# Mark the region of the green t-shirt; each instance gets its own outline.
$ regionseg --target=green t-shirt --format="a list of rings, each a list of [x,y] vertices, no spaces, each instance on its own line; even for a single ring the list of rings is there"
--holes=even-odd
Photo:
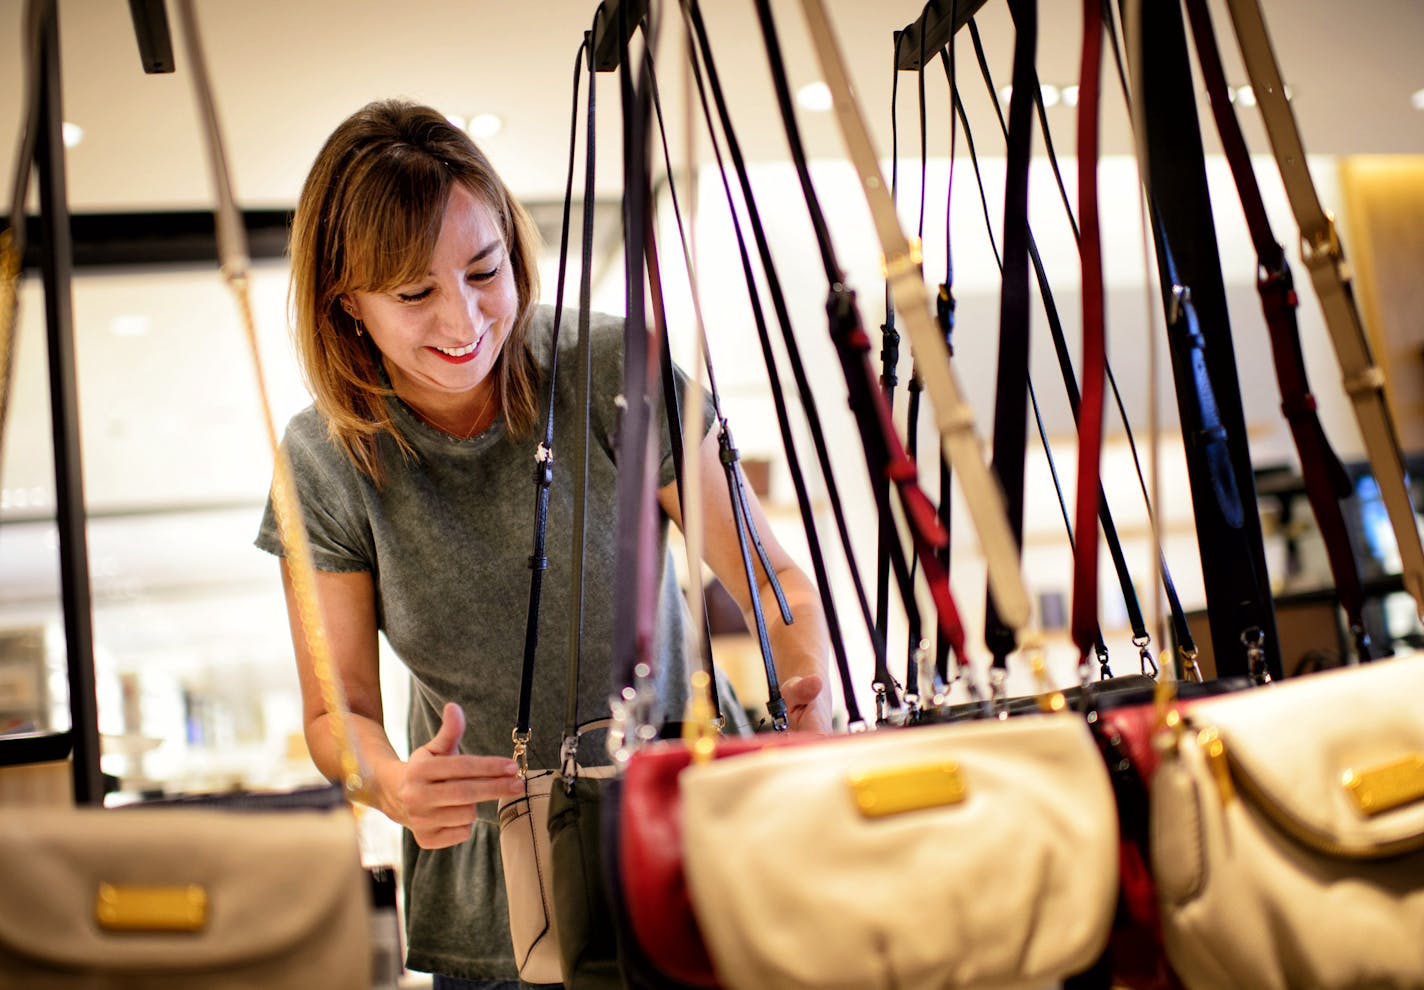
[[[409,743],[414,749],[435,735],[445,701],[459,702],[468,717],[462,753],[510,755],[524,648],[534,521],[534,454],[541,434],[552,340],[552,308],[540,307],[531,323],[530,345],[540,372],[540,428],[522,440],[508,437],[502,417],[477,436],[462,440],[431,428],[398,399],[389,399],[393,418],[419,457],[404,458],[389,435],[379,439],[386,479],[378,489],[328,437],[325,420],[311,406],[290,420],[283,443],[291,460],[318,570],[344,572],[369,571],[374,578],[379,629],[411,673]],[[515,979],[493,802],[482,804],[471,840],[449,849],[423,850],[405,833],[405,880],[409,965],[414,969],[469,979]],[[591,414],[579,711],[581,721],[608,715],[616,526],[616,433],[623,358],[622,319],[595,315],[591,328]],[[555,454],[532,713],[531,767],[556,767],[564,716],[571,570],[575,407],[577,314],[565,310],[560,336],[555,415]],[[661,694],[666,711],[679,718],[686,701],[685,625],[688,620],[666,548],[666,519],[657,532],[663,575],[658,601]],[[653,420],[661,428],[659,485],[673,481],[671,449],[661,402]],[[269,504],[256,544],[265,551],[282,553]],[[605,763],[601,735],[585,737],[580,759],[586,764]]]

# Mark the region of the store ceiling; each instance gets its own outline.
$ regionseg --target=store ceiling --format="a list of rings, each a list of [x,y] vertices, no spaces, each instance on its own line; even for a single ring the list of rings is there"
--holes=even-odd
[[[497,113],[506,126],[485,145],[518,194],[533,200],[562,197],[573,58],[595,7],[593,0],[430,0],[401,4],[380,0],[200,0],[196,3],[233,164],[237,193],[247,207],[289,207],[321,140],[345,115],[370,99],[405,95],[459,115]],[[183,50],[174,75],[143,74],[127,5],[120,0],[60,0],[66,118],[84,129],[84,140],[69,153],[69,191],[76,210],[123,211],[202,208],[210,201]],[[1310,153],[1424,153],[1424,113],[1411,107],[1411,95],[1424,87],[1424,5],[1414,0],[1262,0]],[[786,156],[751,0],[703,0],[705,17],[741,142],[753,160]],[[920,15],[921,0],[825,0],[883,153],[888,153],[892,33]],[[1070,85],[1077,75],[1080,4],[1056,0],[1040,4],[1039,76],[1047,83]],[[0,94],[0,162],[11,163],[17,126],[21,0],[0,0]],[[683,90],[680,24],[669,19],[660,51],[662,86],[675,148],[682,149]],[[773,2],[794,86],[818,77],[798,2]],[[979,15],[991,64],[1001,86],[1008,81],[1012,32],[1003,0],[991,0]],[[610,77],[602,87],[602,188],[618,188],[617,92]],[[988,105],[965,40],[960,71],[986,147],[994,151]],[[828,113],[801,115],[813,157],[841,156],[840,140]],[[932,117],[931,153],[947,148],[943,73],[927,76]],[[901,74],[902,153],[916,153],[913,75]],[[1216,19],[1232,76],[1244,82],[1219,1]],[[1073,111],[1061,107],[1053,113],[1059,147],[1071,148]],[[1128,150],[1122,121],[1111,119],[1104,139],[1109,152]],[[1264,136],[1248,113],[1248,138],[1264,152]]]

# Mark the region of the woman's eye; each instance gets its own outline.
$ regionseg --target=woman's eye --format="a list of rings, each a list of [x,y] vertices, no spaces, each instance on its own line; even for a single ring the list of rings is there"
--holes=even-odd
[[[492,279],[499,274],[500,269],[498,266],[491,270],[483,272],[473,272],[468,275],[469,280],[473,282],[484,282]]]
[[[411,293],[397,293],[397,298],[404,303],[411,303],[419,301],[429,296],[432,290],[428,288]]]

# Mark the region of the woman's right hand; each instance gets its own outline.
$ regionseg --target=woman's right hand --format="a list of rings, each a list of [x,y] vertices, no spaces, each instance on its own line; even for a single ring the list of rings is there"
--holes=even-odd
[[[421,848],[432,849],[453,846],[469,838],[479,802],[518,796],[523,793],[523,783],[517,775],[518,767],[512,758],[460,754],[459,746],[466,724],[464,713],[456,703],[445,704],[440,729],[429,742],[413,751],[405,765],[396,796],[404,810],[404,822]]]

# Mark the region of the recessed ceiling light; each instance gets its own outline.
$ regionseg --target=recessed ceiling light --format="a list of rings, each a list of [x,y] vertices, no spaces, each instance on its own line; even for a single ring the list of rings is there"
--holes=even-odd
[[[1040,89],[1042,101],[1045,108],[1050,108],[1058,105],[1061,100],[1061,91],[1056,85],[1046,84],[1041,84]]]
[[[62,139],[63,143],[66,148],[73,148],[82,142],[84,135],[83,129],[78,125],[68,121],[62,122]]]
[[[1249,84],[1238,88],[1235,92],[1235,99],[1233,102],[1245,107],[1254,107],[1258,104],[1253,89]]]
[[[1411,96],[1411,102],[1413,107],[1417,110],[1424,111],[1424,88],[1414,92]]]
[[[1066,107],[1076,107],[1078,104],[1080,87],[1077,84],[1063,87],[1060,94],[1062,104]]]
[[[998,95],[1000,102],[1006,105],[1011,102],[1013,87],[1010,85],[1006,85],[999,88]]]
[[[491,113],[480,113],[471,118],[467,130],[472,137],[478,140],[485,140],[493,137],[502,131],[503,121],[499,115]]]
[[[124,337],[139,337],[148,334],[151,326],[150,318],[143,314],[121,314],[111,319],[110,330],[115,336]]]
[[[802,109],[813,112],[823,112],[831,110],[833,106],[832,94],[828,86],[823,82],[817,81],[805,85],[799,88],[796,95],[797,103]]]
[[[462,131],[466,130],[467,122],[463,116],[455,114],[445,114],[446,120],[454,127]]]

